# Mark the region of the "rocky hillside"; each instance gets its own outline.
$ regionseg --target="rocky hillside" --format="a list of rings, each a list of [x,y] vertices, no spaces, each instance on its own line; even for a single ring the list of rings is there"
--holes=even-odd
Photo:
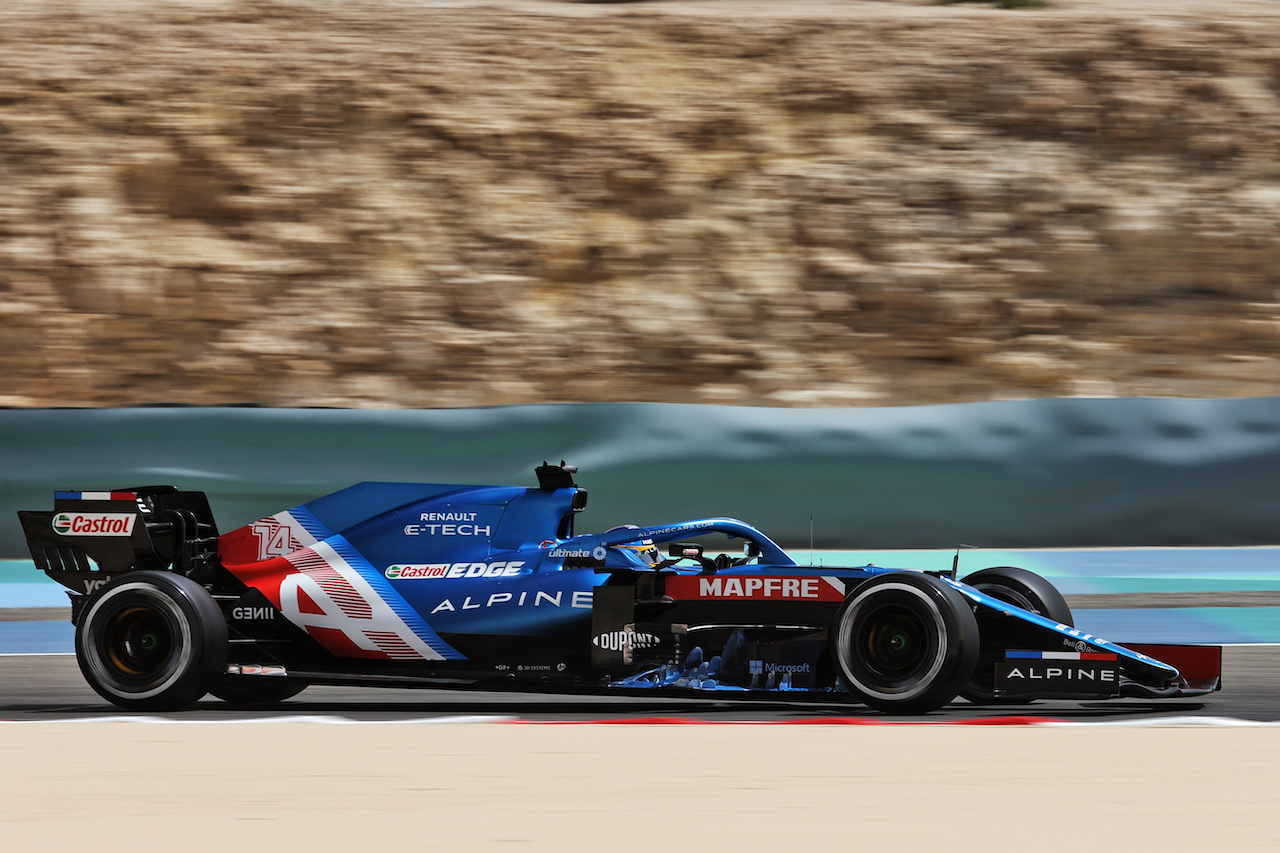
[[[1058,2],[1037,11],[905,2],[701,0],[600,6],[549,2],[128,1],[5,4],[0,25],[0,406],[98,406],[158,403],[436,407],[581,400],[651,400],[797,406],[879,405],[1060,395],[1260,395],[1280,390],[1280,10],[1274,2]]]

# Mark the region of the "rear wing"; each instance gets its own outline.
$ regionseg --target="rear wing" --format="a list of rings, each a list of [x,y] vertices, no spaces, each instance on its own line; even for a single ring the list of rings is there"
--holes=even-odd
[[[115,491],[93,492],[55,492],[54,511],[22,511],[18,514],[35,566],[75,593],[87,594],[106,582],[113,575],[137,569],[170,569],[185,574],[217,560],[217,528],[204,492],[183,492],[172,486],[148,486]]]

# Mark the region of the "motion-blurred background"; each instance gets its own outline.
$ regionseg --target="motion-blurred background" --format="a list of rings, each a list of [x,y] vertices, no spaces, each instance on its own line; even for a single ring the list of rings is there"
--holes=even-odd
[[[1035,9],[893,0],[673,0],[607,5],[538,0],[428,2],[288,0],[37,0],[0,6],[0,404],[19,407],[253,403],[266,406],[461,407],[556,401],[647,401],[837,407],[1060,396],[1259,396],[1280,388],[1280,9],[1267,2],[1053,0]]]
[[[362,479],[522,483],[542,458],[581,464],[598,525],[728,513],[759,522],[788,545],[905,547],[1274,544],[1280,460],[1280,140],[1280,4],[1245,0],[1066,0],[936,4],[930,0],[664,0],[606,4],[537,0],[38,0],[0,7],[0,403],[0,511],[43,506],[52,488],[111,488],[159,481],[207,491],[225,530]],[[5,557],[24,553],[15,524],[0,533]]]

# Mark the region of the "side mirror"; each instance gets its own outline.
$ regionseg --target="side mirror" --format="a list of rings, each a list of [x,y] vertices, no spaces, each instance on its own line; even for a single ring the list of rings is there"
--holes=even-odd
[[[672,543],[669,549],[669,556],[676,558],[688,558],[699,559],[703,556],[704,550],[702,545],[698,543]]]
[[[761,555],[761,549],[758,543],[754,541],[747,541],[743,547],[743,556],[749,559],[757,557]]]

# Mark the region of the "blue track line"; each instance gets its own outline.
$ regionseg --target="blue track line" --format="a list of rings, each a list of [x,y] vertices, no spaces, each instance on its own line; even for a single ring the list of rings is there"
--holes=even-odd
[[[0,655],[35,654],[74,654],[75,627],[68,622],[0,622]]]

